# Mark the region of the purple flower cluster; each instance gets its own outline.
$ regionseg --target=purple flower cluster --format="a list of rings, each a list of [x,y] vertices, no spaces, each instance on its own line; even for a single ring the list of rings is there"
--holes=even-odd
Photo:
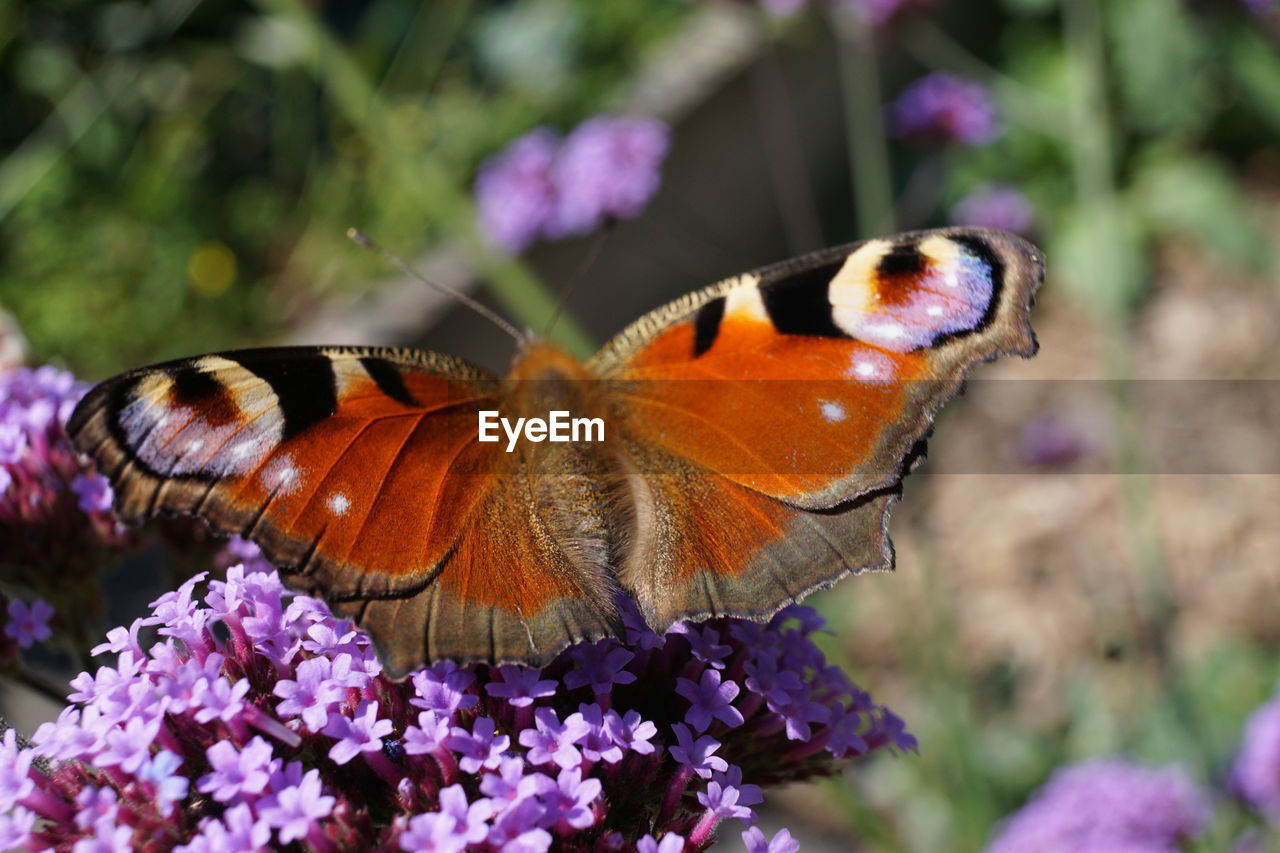
[[[33,369],[22,367],[0,372],[0,557],[17,582],[50,596],[58,590],[66,590],[78,572],[96,572],[101,565],[102,546],[118,547],[126,537],[110,512],[111,490],[107,480],[81,463],[65,432],[66,421],[87,387],[68,373],[47,366]],[[52,578],[44,566],[58,565],[58,575]]]
[[[1035,222],[1035,211],[1029,200],[1015,188],[1006,184],[988,183],[978,187],[958,202],[951,211],[951,220],[954,224],[988,228],[1024,235],[1030,232]]]
[[[480,226],[493,242],[511,251],[520,251],[540,237],[553,239],[589,233],[611,219],[634,217],[640,213],[659,187],[659,170],[669,144],[669,131],[662,122],[647,117],[599,117],[583,122],[563,140],[545,128],[537,129],[511,143],[506,150],[481,165],[475,188]]]
[[[953,142],[974,146],[985,144],[993,140],[999,133],[999,125],[993,100],[987,89],[980,84],[943,72],[935,72],[917,81],[901,93],[889,108],[889,122],[892,132],[898,137]]]
[[[1152,769],[1114,758],[1093,760],[1060,769],[1024,808],[1005,821],[986,853],[1021,853],[1026,850],[1041,853],[1086,853],[1108,851],[1132,853],[1171,853],[1182,843],[1201,835],[1212,816],[1206,795],[1178,768]]]
[[[1239,751],[1231,769],[1230,777],[1231,787],[1241,800],[1273,822],[1280,822],[1280,695],[1254,710],[1246,722]]]
[[[387,679],[366,637],[314,599],[287,594],[274,571],[254,559],[228,570],[225,582],[196,577],[155,601],[151,615],[111,631],[95,654],[114,654],[114,662],[72,680],[72,706],[34,734],[34,748],[20,749],[11,737],[0,746],[0,849],[239,851],[298,844],[309,850],[495,851],[537,853],[556,846],[627,851],[704,850],[727,819],[753,824],[762,785],[830,772],[837,759],[916,744],[898,719],[828,664],[810,638],[823,624],[810,608],[793,606],[765,625],[736,619],[678,626],[665,636],[656,635],[631,611],[628,642],[607,641],[572,647],[544,669],[513,666],[464,668],[442,661],[397,684]],[[790,853],[796,846],[785,830],[772,839],[751,828],[743,836],[749,850]],[[38,756],[51,763],[49,776],[32,765]]]

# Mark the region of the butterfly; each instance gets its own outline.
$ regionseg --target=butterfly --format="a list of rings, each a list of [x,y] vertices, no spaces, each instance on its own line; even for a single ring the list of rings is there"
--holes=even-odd
[[[291,589],[321,596],[370,635],[388,674],[398,678],[432,661],[544,664],[571,643],[624,634],[619,595],[631,596],[647,624],[661,633],[678,620],[728,616],[761,619],[850,573],[893,567],[887,514],[941,404],[958,392],[970,367],[1001,354],[1035,354],[1029,311],[1044,270],[1042,255],[1021,239],[995,231],[953,228],[912,233],[824,250],[721,281],[642,316],[585,363],[545,341],[524,339],[505,378],[448,355],[420,350],[346,346],[254,349],[193,357],[126,372],[97,385],[81,400],[68,425],[74,442],[112,482],[118,516],[133,524],[163,513],[197,515],[218,533],[242,535],[260,546]]]

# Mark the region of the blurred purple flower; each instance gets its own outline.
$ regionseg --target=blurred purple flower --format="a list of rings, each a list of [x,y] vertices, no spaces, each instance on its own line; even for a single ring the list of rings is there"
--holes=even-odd
[[[602,117],[586,120],[568,136],[554,163],[553,174],[558,200],[555,215],[547,231],[553,237],[588,234],[610,219],[636,217],[656,192],[660,181],[659,170],[669,145],[669,131],[663,123],[655,119],[636,117]]]
[[[747,853],[796,853],[800,848],[799,842],[792,837],[790,831],[784,828],[779,830],[772,839],[767,839],[762,831],[757,827],[751,827],[743,833],[742,837]]]
[[[1239,749],[1230,772],[1231,786],[1234,792],[1254,809],[1271,820],[1280,823],[1280,696],[1276,696],[1253,711],[1246,722]]]
[[[1080,458],[1089,450],[1088,442],[1079,429],[1049,414],[1044,414],[1031,419],[1022,427],[1019,442],[1019,449],[1024,465],[1040,468],[1047,468],[1066,465]]]
[[[106,480],[88,469],[72,446],[66,432],[66,421],[87,388],[70,374],[51,367],[0,369],[0,554],[4,555],[9,581],[55,603],[62,613],[91,614],[99,601],[101,569],[107,559],[132,539],[110,513],[111,491]],[[49,635],[44,629],[24,634],[23,648]]]
[[[523,250],[543,233],[556,208],[556,192],[552,177],[552,166],[560,143],[555,134],[544,128],[539,128],[514,141],[501,153],[482,164],[477,176],[475,190],[481,229],[497,244],[512,252]]]
[[[638,216],[660,185],[659,170],[669,144],[669,133],[664,123],[650,118],[599,116],[583,122],[561,142],[552,132],[542,127],[520,138],[479,168],[475,188],[480,228],[496,244],[516,253],[540,238],[557,238],[588,233],[610,220]]]
[[[1004,821],[986,853],[1010,853],[1033,850],[1043,853],[1074,853],[1078,851],[1170,851],[1201,834],[1211,817],[1209,801],[1180,768],[1153,769],[1112,758],[1098,759],[1059,769],[1022,809]]]
[[[98,652],[116,655],[114,662],[73,679],[73,706],[34,734],[35,748],[21,749],[11,732],[0,746],[0,842],[28,849],[127,849],[144,843],[158,849],[213,851],[273,849],[295,844],[314,850],[464,850],[545,851],[555,843],[583,846],[600,839],[617,850],[705,851],[724,820],[754,821],[762,782],[781,782],[829,772],[835,760],[886,747],[911,748],[900,720],[828,666],[809,636],[822,622],[809,608],[789,607],[765,625],[725,619],[655,637],[639,633],[631,646],[608,640],[566,652],[545,668],[463,667],[442,661],[397,684],[385,678],[368,639],[313,599],[288,595],[273,572],[258,560],[229,568],[224,581],[206,581],[203,573],[155,601],[151,614],[111,633]],[[769,696],[725,688],[766,659],[792,673]],[[249,642],[250,626],[270,626],[269,641]],[[32,764],[37,755],[54,764],[49,776]],[[790,718],[797,713],[811,732],[806,739]]]
[[[951,210],[951,221],[955,224],[993,229],[1024,235],[1029,233],[1035,223],[1035,212],[1029,200],[1015,188],[1007,184],[989,183],[978,187],[958,202]]]
[[[889,123],[892,131],[897,137],[929,139],[977,146],[988,143],[998,135],[999,129],[994,103],[988,90],[980,84],[943,72],[935,72],[917,81],[902,92],[889,108]]]
[[[42,642],[51,636],[51,630],[48,623],[55,611],[51,604],[38,597],[29,605],[18,599],[11,599],[7,609],[8,619],[4,628],[5,635],[12,639],[22,648],[28,648],[37,642]]]

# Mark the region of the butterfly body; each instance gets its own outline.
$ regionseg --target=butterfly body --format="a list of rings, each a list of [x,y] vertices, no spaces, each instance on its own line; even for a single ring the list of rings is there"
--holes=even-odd
[[[722,615],[763,617],[848,573],[891,567],[887,511],[937,407],[956,392],[971,365],[1003,353],[1034,352],[1027,312],[1043,267],[1038,251],[1007,234],[951,228],[841,247],[723,281],[641,318],[586,364],[544,341],[525,344],[503,379],[439,353],[373,348],[288,348],[209,355],[132,371],[101,384],[82,401],[69,425],[74,439],[112,480],[120,516],[135,522],[159,513],[195,514],[223,533],[241,533],[259,544],[290,586],[318,594],[369,631],[389,672],[399,676],[431,660],[543,663],[571,642],[621,633],[617,595],[633,596],[647,622],[661,632],[677,619]],[[590,440],[560,441],[541,428],[498,442],[481,439],[482,418],[494,412],[514,425],[562,412],[603,426]]]

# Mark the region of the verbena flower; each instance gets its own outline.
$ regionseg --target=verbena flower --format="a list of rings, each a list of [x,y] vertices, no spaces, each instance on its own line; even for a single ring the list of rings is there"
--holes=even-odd
[[[918,80],[901,93],[889,107],[889,121],[892,132],[898,137],[935,140],[976,146],[991,142],[1000,132],[994,103],[988,90],[980,84],[945,72],[936,72]]]
[[[21,648],[27,648],[37,642],[42,642],[50,637],[51,631],[48,624],[50,618],[54,613],[54,608],[43,599],[37,598],[29,605],[18,599],[11,599],[7,608],[8,620],[4,627],[5,635],[16,642]]]
[[[1179,845],[1201,835],[1212,815],[1206,796],[1179,767],[1152,769],[1120,759],[1094,759],[1058,770],[1026,806],[1005,821],[986,853],[1020,853],[1031,850],[1040,853],[1080,853],[1084,851],[1128,851],[1153,853],[1178,850]]]
[[[1029,200],[1015,188],[1007,184],[987,183],[978,187],[958,202],[951,210],[951,221],[955,224],[996,229],[1024,235],[1029,233],[1035,222],[1035,211]]]
[[[585,121],[563,140],[543,127],[522,136],[481,166],[475,184],[479,225],[493,242],[513,252],[522,250],[539,238],[557,238],[588,233],[610,220],[637,216],[658,189],[660,168],[670,142],[666,125],[652,118],[600,116]]]
[[[1230,778],[1232,790],[1251,807],[1275,822],[1280,822],[1280,696],[1276,696],[1253,711],[1245,725],[1239,750],[1231,768]]]
[[[482,165],[476,179],[475,189],[480,226],[493,242],[513,252],[522,250],[541,236],[555,212],[556,192],[552,177],[552,165],[561,141],[550,130],[539,128],[514,141],[505,150]]]
[[[1088,439],[1079,428],[1051,414],[1041,414],[1028,420],[1021,428],[1018,443],[1018,452],[1023,464],[1038,468],[1046,468],[1070,464],[1085,455],[1090,449]]]
[[[67,419],[87,388],[70,374],[51,367],[11,369],[0,373],[0,564],[9,582],[28,588],[51,602],[59,612],[89,613],[92,607],[76,596],[96,593],[96,584],[86,586],[83,582],[99,573],[108,552],[120,548],[129,538],[110,513],[111,491],[108,481],[81,462],[65,431]]]
[[[629,606],[627,643],[610,640],[571,648],[545,668],[432,665],[399,684],[386,679],[367,638],[316,600],[286,593],[274,571],[253,557],[218,581],[198,576],[153,603],[151,614],[112,632],[95,653],[113,655],[111,663],[71,681],[73,706],[35,732],[32,749],[19,748],[11,735],[0,747],[0,843],[21,849],[253,850],[295,844],[309,850],[545,851],[554,846],[632,851],[704,850],[726,821],[753,824],[761,786],[831,772],[838,759],[916,746],[899,719],[831,667],[810,638],[823,622],[810,608],[790,606],[765,625],[725,618],[655,636]],[[744,837],[749,849],[791,853],[789,835]],[[37,756],[52,762],[51,776],[33,766]]]

